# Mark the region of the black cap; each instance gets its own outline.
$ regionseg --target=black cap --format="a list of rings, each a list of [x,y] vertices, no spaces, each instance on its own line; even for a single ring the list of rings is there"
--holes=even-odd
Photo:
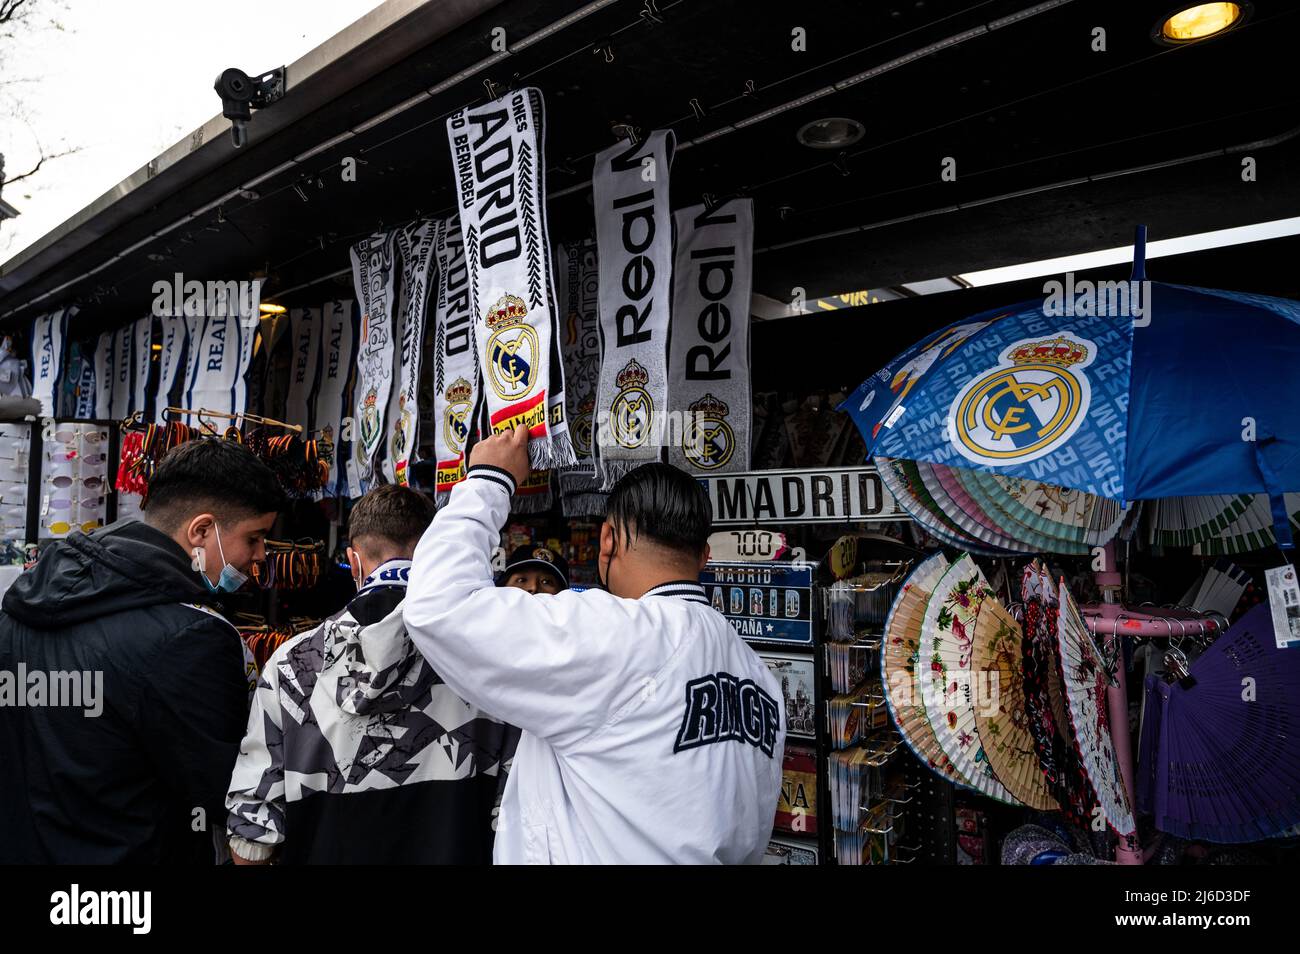
[[[565,589],[569,586],[569,568],[566,560],[554,551],[544,546],[525,545],[515,549],[498,579],[498,585],[503,586],[511,573],[525,567],[543,568],[552,571],[559,579]]]

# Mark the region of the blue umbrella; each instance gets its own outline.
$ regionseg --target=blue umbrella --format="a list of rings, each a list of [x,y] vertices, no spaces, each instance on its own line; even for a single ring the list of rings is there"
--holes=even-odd
[[[1143,281],[1141,233],[1132,281],[1047,283],[1045,297],[975,315],[926,337],[862,383],[839,408],[852,416],[874,458],[917,463],[918,471],[883,466],[903,504],[933,523],[955,493],[984,521],[1019,528],[1018,539],[1043,542],[1044,528],[1031,525],[1026,506],[998,494],[1029,481],[1074,490],[1115,502],[1094,524],[1119,530],[1120,503],[1166,498],[1267,496],[1273,538],[1283,547],[1293,545],[1284,492],[1300,490],[1300,302],[1260,295]],[[1213,536],[1240,518],[1220,500],[1186,508],[1197,533]],[[949,527],[938,521],[945,540],[1013,550],[977,525]],[[953,478],[970,470],[996,475],[1003,480]]]

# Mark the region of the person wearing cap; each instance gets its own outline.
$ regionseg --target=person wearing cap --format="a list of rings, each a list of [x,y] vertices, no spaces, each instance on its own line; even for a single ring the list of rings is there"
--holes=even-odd
[[[416,548],[403,613],[412,641],[453,689],[469,702],[523,729],[500,812],[494,851],[495,863],[760,863],[771,832],[780,789],[786,727],[779,683],[762,660],[709,604],[697,578],[708,557],[709,503],[698,481],[666,463],[645,464],[615,483],[601,533],[597,570],[605,589],[532,595],[494,584],[490,561],[516,487],[529,476],[528,432],[522,428],[482,440],[472,451],[467,472]]]
[[[524,545],[515,549],[497,580],[497,586],[512,586],[534,594],[555,594],[569,587],[567,560],[549,548],[530,545]]]

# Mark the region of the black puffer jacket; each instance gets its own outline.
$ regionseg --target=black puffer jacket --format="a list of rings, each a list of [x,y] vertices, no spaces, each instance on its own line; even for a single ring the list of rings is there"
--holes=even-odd
[[[4,596],[0,624],[0,863],[211,863],[214,857],[212,831],[224,829],[224,797],[246,724],[249,684],[240,638],[224,619],[189,604],[213,604],[184,550],[165,534],[140,522],[121,522],[86,535],[78,533],[47,548],[34,568],[22,574]],[[80,705],[18,705],[37,700],[33,686],[57,683],[50,673],[72,673],[87,692]],[[63,703],[71,696],[71,676],[63,676]]]

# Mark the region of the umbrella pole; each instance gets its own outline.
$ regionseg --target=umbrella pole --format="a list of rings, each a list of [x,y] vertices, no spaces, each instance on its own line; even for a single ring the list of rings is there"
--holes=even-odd
[[[1133,753],[1128,721],[1128,700],[1126,676],[1123,656],[1121,651],[1114,685],[1108,687],[1107,698],[1111,738],[1130,806],[1136,812]],[[1115,545],[1113,541],[1104,546],[1103,570],[1096,572],[1095,577],[1101,592],[1102,601],[1100,611],[1102,619],[1117,620],[1121,607],[1122,578],[1117,566]],[[1144,862],[1138,839],[1134,838],[1131,845],[1122,835],[1116,850],[1116,860],[1119,864],[1139,865]],[[1113,635],[1106,638],[1120,641],[1121,636],[1112,629]]]

